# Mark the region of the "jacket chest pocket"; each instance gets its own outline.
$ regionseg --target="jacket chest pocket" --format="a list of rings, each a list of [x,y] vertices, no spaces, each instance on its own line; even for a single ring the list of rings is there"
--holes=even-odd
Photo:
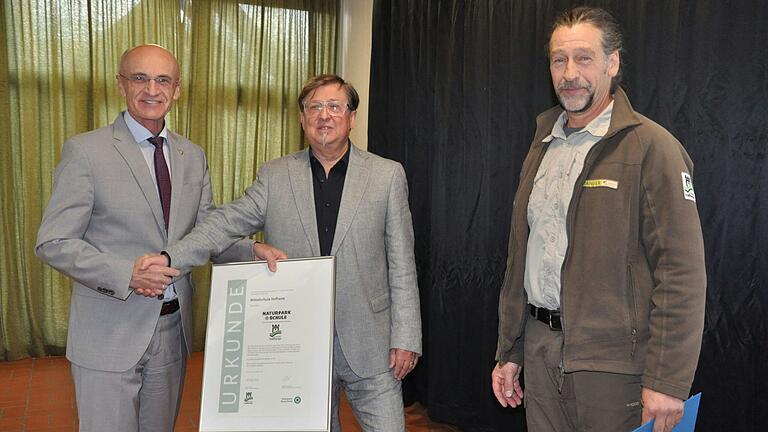
[[[579,208],[580,212],[586,211],[590,218],[595,218],[601,223],[610,226],[612,222],[630,216],[630,212],[638,212],[638,207],[640,182],[636,175],[637,170],[634,166],[616,163],[597,166],[574,187],[580,188],[580,197]]]

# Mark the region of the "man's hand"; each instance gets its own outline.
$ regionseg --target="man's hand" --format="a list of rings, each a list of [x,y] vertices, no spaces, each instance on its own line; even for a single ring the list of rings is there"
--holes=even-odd
[[[389,367],[390,369],[394,368],[393,373],[396,380],[401,380],[414,369],[418,361],[418,355],[415,353],[404,349],[396,348],[392,348],[390,351],[390,360]]]
[[[166,256],[158,254],[151,255],[147,254],[137,258],[134,265],[133,271],[129,285],[133,290],[137,294],[149,297],[156,297],[164,292],[167,286],[172,282],[172,278],[180,275],[180,271],[174,268],[168,267],[168,260]]]
[[[283,251],[274,247],[270,244],[254,242],[253,248],[255,260],[266,260],[270,271],[272,272],[276,272],[277,260],[288,258],[287,254]]]
[[[504,407],[510,406],[514,408],[522,404],[524,394],[520,384],[519,379],[522,367],[514,363],[508,362],[501,366],[497,363],[491,375],[493,392],[500,404]]]
[[[678,424],[682,418],[684,408],[684,404],[683,400],[652,390],[648,388],[643,388],[641,398],[643,407],[642,414],[642,425],[655,418],[655,422],[653,432],[671,432],[674,426]]]

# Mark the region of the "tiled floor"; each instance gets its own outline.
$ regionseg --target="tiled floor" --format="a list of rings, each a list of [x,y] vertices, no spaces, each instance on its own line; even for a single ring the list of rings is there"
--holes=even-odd
[[[70,432],[77,431],[77,416],[73,385],[67,360],[61,356],[52,358],[32,359],[10,362],[0,362],[0,432],[63,431]],[[202,377],[203,353],[194,353],[189,362],[181,408],[175,432],[198,432],[199,411]],[[417,404],[406,408],[407,431],[456,431],[457,429],[431,422],[427,416],[424,408]],[[342,401],[341,414],[343,432],[361,432],[346,401]]]

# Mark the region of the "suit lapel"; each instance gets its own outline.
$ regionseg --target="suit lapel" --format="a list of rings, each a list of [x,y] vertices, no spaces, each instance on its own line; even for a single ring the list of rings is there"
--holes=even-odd
[[[168,231],[169,235],[169,239],[175,239],[180,237],[172,236],[174,226],[174,221],[177,220],[178,209],[184,193],[183,189],[185,164],[184,157],[184,146],[180,139],[174,133],[169,131],[168,135],[169,153],[169,157],[171,161],[171,176],[172,188]]]
[[[153,180],[145,159],[124,121],[122,112],[120,113],[113,124],[113,145],[127,163],[135,179],[143,193],[153,213],[157,223],[163,233],[165,232],[162,208],[156,185]]]
[[[351,225],[363,196],[368,183],[370,172],[367,155],[359,150],[350,143],[351,148],[350,153],[349,164],[345,178],[344,186],[337,220],[333,244],[331,250],[331,255],[336,255],[338,249],[342,243]]]
[[[304,231],[312,249],[313,255],[320,256],[320,250],[314,203],[314,194],[312,185],[311,170],[309,163],[309,154],[308,149],[293,155],[288,164],[290,183],[295,202]]]

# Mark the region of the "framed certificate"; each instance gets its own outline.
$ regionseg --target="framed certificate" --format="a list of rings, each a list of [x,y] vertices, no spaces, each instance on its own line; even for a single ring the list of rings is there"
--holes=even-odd
[[[334,314],[335,257],[280,260],[275,273],[268,271],[266,261],[217,265],[213,266],[204,362],[200,426],[200,432],[267,431],[330,431],[331,389]]]

